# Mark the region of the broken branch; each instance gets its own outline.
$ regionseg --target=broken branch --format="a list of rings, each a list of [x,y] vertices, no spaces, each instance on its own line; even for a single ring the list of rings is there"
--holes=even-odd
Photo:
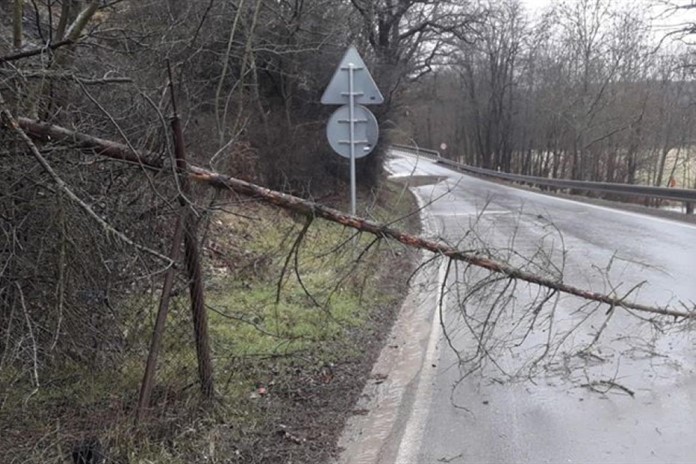
[[[456,261],[461,261],[505,276],[541,286],[584,299],[605,304],[609,306],[676,318],[696,319],[696,313],[693,309],[675,310],[668,306],[660,307],[630,302],[625,299],[589,291],[551,279],[527,272],[507,264],[478,255],[474,252],[463,251],[442,242],[413,235],[385,225],[356,216],[307,200],[189,164],[187,168],[189,177],[193,180],[220,189],[233,191],[239,194],[252,197],[264,202],[311,217],[316,217],[380,237],[392,239],[410,247],[426,250]],[[159,170],[163,167],[161,163],[148,159],[147,153],[133,151],[125,145],[93,137],[53,125],[45,124],[26,118],[19,118],[19,124],[30,136],[41,139],[64,140],[75,142],[84,149],[90,149],[101,155],[123,161],[131,162],[152,170]]]
[[[107,233],[111,233],[125,243],[162,260],[170,267],[173,263],[171,260],[157,251],[139,244],[129,238],[121,232],[117,230],[102,218],[88,205],[73,192],[66,183],[55,171],[48,162],[41,154],[38,148],[24,131],[18,122],[7,109],[1,107],[4,106],[4,100],[0,94],[0,118],[2,124],[14,131],[19,138],[23,141],[32,154],[61,190],[89,216],[103,228]]]

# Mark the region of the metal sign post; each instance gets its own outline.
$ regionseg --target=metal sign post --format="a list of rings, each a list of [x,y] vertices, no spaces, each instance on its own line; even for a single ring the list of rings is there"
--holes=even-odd
[[[350,157],[351,195],[351,214],[356,215],[356,205],[357,201],[356,186],[355,147],[355,104],[354,81],[354,63],[348,63],[349,83],[349,134]]]
[[[327,127],[327,137],[332,148],[340,155],[350,159],[351,213],[356,214],[357,204],[356,159],[366,156],[371,153],[377,143],[379,131],[377,121],[373,114],[362,105],[381,104],[384,100],[364,62],[355,48],[351,46],[346,52],[341,62],[335,72],[321,99],[322,104],[338,104],[343,105],[335,111],[329,120]]]

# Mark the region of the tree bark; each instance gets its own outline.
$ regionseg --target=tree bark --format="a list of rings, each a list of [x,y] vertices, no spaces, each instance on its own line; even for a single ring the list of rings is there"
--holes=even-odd
[[[681,318],[696,319],[696,306],[681,310],[676,310],[669,306],[659,307],[630,302],[621,298],[589,291],[518,269],[508,264],[483,257],[474,252],[463,251],[441,242],[409,234],[382,224],[356,216],[313,202],[189,164],[187,167],[188,177],[195,181],[223,190],[229,190],[300,214],[320,218],[380,237],[392,239],[410,247],[426,250],[453,260],[460,261],[509,277],[552,289],[588,300],[606,304],[614,308],[621,308],[665,316]],[[120,160],[140,159],[143,154],[132,152],[128,146],[114,142],[103,140],[56,126],[42,124],[21,117],[18,124],[32,136],[45,139],[49,136],[54,143],[63,140],[78,144],[83,148],[93,149],[98,153]],[[159,170],[163,167],[151,164],[143,158],[138,164],[149,169]]]
[[[59,21],[56,29],[55,38],[56,41],[60,41],[64,38],[66,29],[70,23],[74,21],[76,14],[76,12],[79,8],[79,4],[77,0],[63,0]]]
[[[192,198],[192,191],[189,178],[187,174],[187,165],[183,133],[174,95],[173,76],[168,62],[169,82],[173,111],[171,125],[173,133],[176,164],[176,177],[180,190],[179,200],[181,205],[185,209],[183,221],[184,225],[184,240],[185,262],[189,280],[190,299],[191,309],[194,326],[194,337],[198,362],[198,370],[202,393],[206,399],[211,399],[213,395],[213,371],[209,340],[207,311],[205,305],[203,277],[201,266],[198,242],[197,224],[190,198]]]
[[[46,53],[47,50],[54,50],[60,47],[67,45],[73,44],[74,42],[70,40],[64,40],[50,44],[48,47],[42,47],[34,48],[27,50],[0,57],[0,64],[7,62],[15,61],[21,59]]]
[[[14,4],[13,31],[13,45],[15,49],[19,49],[22,47],[23,39],[23,20],[24,0],[14,0]]]
[[[99,7],[101,2],[98,0],[92,0],[77,16],[66,33],[66,39],[69,40],[74,41],[78,40],[88,23]]]

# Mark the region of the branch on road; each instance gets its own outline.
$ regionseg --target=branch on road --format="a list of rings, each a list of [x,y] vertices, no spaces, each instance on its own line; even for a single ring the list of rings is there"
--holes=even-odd
[[[676,318],[696,319],[696,309],[686,307],[683,311],[668,306],[652,306],[628,301],[624,298],[590,291],[566,284],[561,281],[531,273],[505,263],[491,259],[473,252],[464,251],[443,242],[409,234],[386,225],[348,214],[312,201],[269,189],[252,183],[189,164],[188,172],[192,180],[218,189],[227,190],[310,217],[317,217],[383,238],[395,240],[407,246],[424,250],[498,274],[598,303],[606,304],[611,308],[620,308]],[[95,151],[97,154],[118,160],[137,164],[150,170],[158,171],[164,168],[163,164],[152,160],[160,158],[153,154],[135,151],[123,144],[98,138],[58,126],[43,123],[26,118],[18,118],[18,123],[27,134],[36,139],[72,143],[83,149]]]
[[[609,390],[615,388],[624,392],[630,396],[635,398],[635,392],[627,387],[617,383],[612,380],[599,380],[579,385],[582,387],[588,388],[593,391],[600,393],[608,393]]]

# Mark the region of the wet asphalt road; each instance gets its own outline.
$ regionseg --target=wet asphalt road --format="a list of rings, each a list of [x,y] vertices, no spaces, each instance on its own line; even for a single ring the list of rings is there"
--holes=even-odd
[[[518,378],[511,373],[523,372],[547,340],[549,324],[540,324],[521,349],[497,344],[496,363],[484,361],[481,368],[461,379],[472,367],[458,363],[456,352],[440,340],[436,353],[422,365],[435,371],[421,377],[417,396],[429,406],[425,408],[403,407],[406,424],[389,438],[399,447],[397,462],[449,463],[621,463],[659,463],[696,462],[696,335],[683,327],[662,327],[663,332],[627,313],[616,311],[598,342],[593,345],[590,358],[579,352],[594,337],[606,314],[602,308],[571,334],[551,359],[545,358],[531,380]],[[397,175],[438,176],[441,182],[412,189],[425,202],[428,233],[466,248],[483,245],[500,250],[513,262],[522,264],[531,256],[539,258],[538,250],[544,250],[543,258],[562,269],[564,281],[593,291],[622,294],[639,285],[632,295],[640,303],[662,305],[669,303],[696,301],[696,226],[566,200],[508,187],[457,173],[422,158],[398,156],[389,161],[389,169]],[[470,355],[477,347],[461,316],[461,297],[453,288],[466,276],[453,270],[446,282],[448,290],[442,317],[458,352]],[[556,341],[584,318],[589,310],[576,298],[562,297],[555,308],[553,332]],[[535,298],[535,288],[521,284],[510,307],[510,320]],[[590,390],[588,383],[605,393]]]

